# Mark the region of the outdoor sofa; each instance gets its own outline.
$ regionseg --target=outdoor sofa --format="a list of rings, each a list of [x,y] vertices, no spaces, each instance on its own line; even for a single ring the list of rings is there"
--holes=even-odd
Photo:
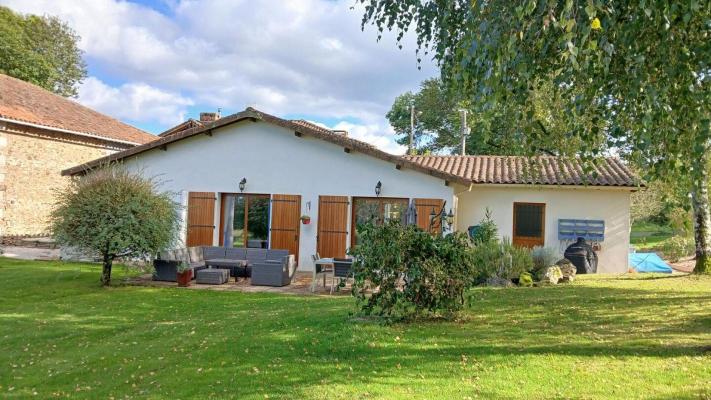
[[[154,262],[154,280],[169,281],[177,281],[177,266],[182,261],[187,262],[193,271],[193,280],[199,270],[207,268],[219,268],[229,270],[232,277],[251,277],[251,284],[257,286],[285,286],[291,283],[297,267],[294,255],[289,254],[288,250],[276,249],[230,248],[211,246],[200,246],[162,252]]]
[[[177,282],[177,267],[182,262],[188,263],[189,267],[192,271],[192,279],[195,279],[199,270],[206,268],[205,262],[201,260],[202,256],[202,249],[199,247],[191,247],[186,249],[179,249],[166,251],[159,253],[158,258],[154,260],[153,265],[154,267],[153,280],[162,281]]]
[[[297,267],[294,255],[289,254],[288,250],[278,249],[238,248],[230,248],[211,246],[205,246],[203,250],[204,263],[209,267],[230,269],[232,277],[251,277],[251,284],[257,286],[285,286],[290,284]]]

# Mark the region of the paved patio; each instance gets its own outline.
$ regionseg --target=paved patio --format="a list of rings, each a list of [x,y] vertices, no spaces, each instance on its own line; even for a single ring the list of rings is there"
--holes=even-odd
[[[300,295],[323,295],[330,296],[330,287],[331,281],[330,277],[327,278],[325,288],[323,285],[323,277],[319,276],[315,292],[311,293],[311,288],[312,276],[311,272],[297,272],[290,285],[282,287],[256,286],[250,285],[249,279],[241,278],[235,283],[235,278],[231,277],[227,283],[221,285],[197,284],[193,281],[190,287],[179,289],[192,290],[239,291],[253,293],[261,292],[278,293]],[[144,274],[139,277],[130,279],[125,282],[131,285],[135,285],[157,287],[177,287],[177,283],[173,282],[153,281],[151,274]],[[333,296],[337,296],[350,295],[350,283],[338,291],[334,288]]]

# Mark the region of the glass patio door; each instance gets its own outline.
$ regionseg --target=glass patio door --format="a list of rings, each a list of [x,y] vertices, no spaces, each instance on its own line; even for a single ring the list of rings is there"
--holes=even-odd
[[[226,246],[237,247],[262,248],[268,248],[269,218],[270,200],[269,195],[253,194],[227,194],[223,195],[224,209],[223,210],[223,231],[228,235],[222,239]],[[226,209],[231,206],[232,210]]]

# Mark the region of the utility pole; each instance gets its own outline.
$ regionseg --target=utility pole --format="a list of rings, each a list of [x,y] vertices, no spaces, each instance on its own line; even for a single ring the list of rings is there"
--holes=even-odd
[[[415,119],[415,112],[414,101],[410,106],[410,131],[409,136],[408,155],[410,155],[414,154],[414,141]]]
[[[466,155],[466,138],[470,133],[470,129],[467,125],[467,109],[460,109],[461,125],[461,150],[460,155]]]

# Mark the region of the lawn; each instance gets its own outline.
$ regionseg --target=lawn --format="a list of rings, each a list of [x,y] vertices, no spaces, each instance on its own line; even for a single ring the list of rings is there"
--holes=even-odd
[[[20,261],[0,258],[0,344],[0,398],[121,398],[358,399],[466,399],[483,398],[525,399],[554,398],[695,399],[711,397],[711,278],[676,276],[591,276],[572,285],[545,288],[473,289],[473,304],[460,321],[386,326],[351,318],[352,302],[348,296],[324,297],[119,286],[106,289],[98,287],[99,268],[83,264]]]
[[[650,250],[655,250],[661,248],[663,242],[670,238],[674,235],[672,228],[669,226],[646,221],[639,222],[635,222],[632,226],[630,237],[630,243],[636,248],[641,251]]]

